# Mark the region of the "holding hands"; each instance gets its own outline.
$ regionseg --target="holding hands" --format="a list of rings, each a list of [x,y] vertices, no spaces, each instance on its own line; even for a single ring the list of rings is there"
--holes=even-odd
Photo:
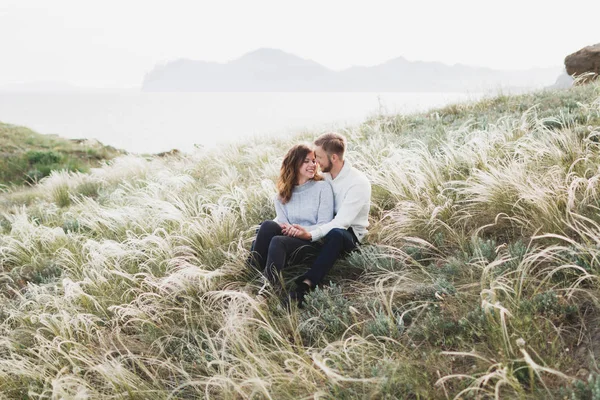
[[[311,240],[312,236],[305,228],[297,224],[287,224],[283,223],[285,224],[281,224],[283,234],[290,237],[294,237],[305,240]]]

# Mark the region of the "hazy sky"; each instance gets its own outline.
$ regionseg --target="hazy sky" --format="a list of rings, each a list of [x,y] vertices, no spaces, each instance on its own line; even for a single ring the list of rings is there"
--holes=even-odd
[[[356,65],[374,65],[399,56],[412,60],[437,61],[509,69],[562,65],[565,56],[584,46],[600,42],[600,0],[559,2],[518,0],[414,0],[408,1],[394,0],[304,0],[300,1],[268,0],[157,1],[147,0],[0,0],[0,85],[34,81],[65,81],[84,86],[109,87],[140,87],[144,75],[157,63],[180,58],[224,62],[261,47],[278,48],[337,70]]]

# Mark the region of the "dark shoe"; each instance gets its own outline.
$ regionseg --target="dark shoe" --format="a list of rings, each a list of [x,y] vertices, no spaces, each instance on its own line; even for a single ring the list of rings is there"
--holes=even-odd
[[[304,307],[304,303],[305,295],[312,289],[309,285],[303,282],[297,284],[295,291],[290,292],[289,296],[288,305],[289,310],[289,304],[293,302],[297,303],[298,307],[302,309]]]

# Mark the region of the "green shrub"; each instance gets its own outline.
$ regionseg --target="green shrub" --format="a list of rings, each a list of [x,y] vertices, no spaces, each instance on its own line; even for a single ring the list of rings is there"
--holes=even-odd
[[[1,215],[0,216],[0,232],[4,232],[9,233],[12,227],[12,225],[9,220],[5,217]]]
[[[482,260],[487,262],[491,262],[495,260],[497,255],[496,250],[497,245],[495,239],[484,239],[480,237],[473,237],[469,247],[469,251],[471,256],[471,261]]]
[[[365,334],[369,335],[390,337],[398,339],[405,330],[405,320],[401,317],[401,313],[396,312],[392,317],[381,308],[379,308],[374,314],[373,319],[367,321],[364,326]]]
[[[464,317],[460,318],[458,322],[459,324],[466,334],[464,339],[469,340],[469,338],[474,341],[477,341],[484,336],[486,329],[489,328],[489,323],[488,318],[485,312],[480,306],[468,312]]]
[[[443,275],[450,277],[456,276],[460,275],[463,271],[465,269],[466,265],[465,261],[457,257],[450,257],[444,261],[439,271]]]
[[[554,319],[568,319],[574,317],[578,311],[578,306],[576,305],[569,304],[566,299],[557,295],[555,291],[548,291],[536,295],[529,299],[522,300],[519,306],[521,312],[531,313],[545,316]]]
[[[27,171],[26,176],[26,181],[30,183],[36,183],[43,178],[48,175],[48,171],[43,172],[36,168]]]
[[[75,192],[82,196],[92,198],[96,198],[98,197],[101,184],[97,182],[91,181],[85,181],[80,184],[75,188]]]
[[[370,272],[377,271],[399,271],[406,267],[405,263],[394,254],[389,251],[389,249],[383,246],[371,245],[361,245],[358,250],[353,251],[345,257],[345,261],[352,267],[360,271]]]
[[[49,259],[45,259],[41,260],[38,260],[34,263],[15,268],[11,271],[11,275],[16,282],[20,285],[24,285],[26,282],[30,282],[38,284],[49,282],[62,275],[63,271],[61,267],[53,260]]]
[[[53,151],[28,151],[25,155],[26,159],[30,165],[37,165],[35,164],[48,165],[57,164],[63,161],[64,156]]]
[[[572,388],[571,393],[570,400],[600,400],[600,375],[596,374],[590,374],[586,382],[579,380],[575,381]]]
[[[434,279],[433,284],[420,284],[415,288],[413,296],[415,300],[421,300],[436,301],[440,298],[438,296],[450,295],[454,295],[456,293],[456,289],[452,283],[448,281],[445,277],[438,277]]]
[[[65,233],[74,232],[80,232],[82,229],[80,224],[78,220],[76,219],[68,219],[64,221],[62,228]]]
[[[67,184],[62,184],[57,186],[52,189],[51,195],[53,200],[59,207],[63,208],[68,206],[71,204],[70,195],[70,190]]]
[[[409,330],[411,338],[416,342],[427,342],[430,346],[439,347],[446,349],[452,349],[464,340],[464,338],[469,336],[465,334],[463,325],[451,315],[440,309],[439,305],[431,305],[422,319],[415,321]]]
[[[587,251],[586,253],[576,250],[575,248],[571,248],[562,252],[561,256],[565,263],[570,263],[582,268],[587,272],[591,273],[595,271],[600,273],[600,269],[598,267],[598,262],[595,256]],[[559,280],[564,278],[564,273],[569,274],[569,272],[565,272],[557,276]]]
[[[304,309],[300,315],[300,332],[303,338],[309,342],[313,342],[322,336],[332,340],[339,338],[351,323],[350,302],[343,296],[341,287],[332,282],[329,287],[322,288],[318,287],[310,293],[306,295]]]

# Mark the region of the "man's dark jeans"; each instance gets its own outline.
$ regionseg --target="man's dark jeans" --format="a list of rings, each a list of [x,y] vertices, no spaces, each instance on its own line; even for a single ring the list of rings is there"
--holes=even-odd
[[[359,242],[351,228],[347,229],[341,229],[337,228],[331,230],[324,238],[317,256],[308,272],[296,279],[296,283],[302,282],[306,279],[310,280],[312,287],[318,286],[332,267],[336,260],[343,254],[351,251],[357,248]]]
[[[351,229],[333,229],[325,236],[322,242],[312,242],[283,235],[281,227],[274,221],[267,220],[262,223],[257,232],[257,236],[252,245],[250,257],[248,263],[265,274],[271,282],[276,282],[278,273],[285,267],[288,261],[301,262],[315,259],[309,271],[297,279],[298,284],[306,279],[310,280],[313,287],[319,284],[331,268],[336,260],[342,253],[351,251],[357,247],[358,241]]]

